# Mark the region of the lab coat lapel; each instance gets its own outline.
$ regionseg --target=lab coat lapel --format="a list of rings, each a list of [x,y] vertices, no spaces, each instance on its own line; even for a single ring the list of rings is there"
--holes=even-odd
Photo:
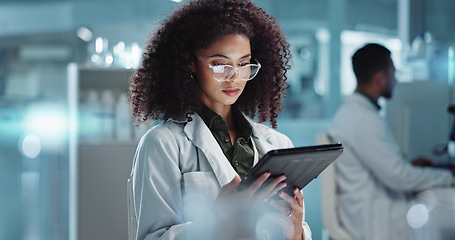
[[[253,136],[252,138],[258,151],[264,154],[272,150],[277,149],[277,147],[272,145],[269,139],[273,136],[271,131],[264,131],[264,129],[258,129],[264,126],[252,121],[249,117],[245,117],[251,125],[253,128]]]
[[[187,123],[183,130],[192,143],[198,148],[200,149],[207,159],[214,172],[220,187],[230,182],[237,174],[225,156],[209,129],[200,117],[199,115],[195,114],[192,117],[193,121]]]

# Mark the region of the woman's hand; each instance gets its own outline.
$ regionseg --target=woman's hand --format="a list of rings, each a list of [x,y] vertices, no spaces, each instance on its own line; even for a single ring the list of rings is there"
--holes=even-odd
[[[295,196],[293,197],[284,192],[280,192],[279,195],[287,204],[280,204],[275,201],[271,201],[270,204],[283,214],[285,217],[280,218],[273,220],[275,222],[280,225],[287,240],[304,240],[304,235],[302,223],[303,217],[303,193],[296,187],[293,192]]]
[[[280,190],[286,186],[284,175],[269,180],[270,173],[264,173],[249,186],[240,190],[236,190],[241,181],[239,176],[235,176],[233,180],[222,187],[215,202],[215,206],[216,218],[218,222],[218,236],[223,236],[227,239],[238,238],[246,238],[254,236],[255,232],[255,225],[256,219],[250,214],[252,209],[259,205],[264,203]]]
[[[241,190],[236,190],[241,181],[239,175],[235,176],[233,180],[227,184],[222,187],[215,204],[218,205],[225,205],[226,207],[233,206],[242,206],[254,204],[258,202],[263,202],[265,201],[274,195],[280,190],[286,186],[285,179],[284,175],[269,180],[270,173],[264,173],[249,186]],[[267,180],[267,184],[263,184],[266,182]]]

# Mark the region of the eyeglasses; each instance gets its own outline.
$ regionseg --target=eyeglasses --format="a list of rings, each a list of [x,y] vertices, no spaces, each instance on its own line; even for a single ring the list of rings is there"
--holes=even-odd
[[[209,63],[201,57],[197,55],[196,55],[199,59],[203,61],[209,67],[213,70],[213,76],[218,82],[228,81],[236,72],[240,79],[244,81],[248,81],[252,79],[256,76],[258,72],[261,67],[260,63],[256,61],[258,63],[256,64],[246,64],[246,65],[235,68],[233,66],[229,65],[218,65],[214,66]]]

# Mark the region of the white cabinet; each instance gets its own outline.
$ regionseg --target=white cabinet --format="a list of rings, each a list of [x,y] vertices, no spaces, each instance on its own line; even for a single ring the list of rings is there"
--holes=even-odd
[[[84,110],[84,104],[90,92],[94,91],[98,93],[108,90],[110,96],[117,100],[122,93],[128,93],[129,78],[134,71],[125,69],[113,68],[100,68],[82,67],[72,63],[68,67],[68,87],[70,127],[70,240],[96,240],[100,239],[121,240],[127,239],[128,230],[127,223],[128,219],[127,210],[126,181],[130,173],[133,158],[138,140],[132,135],[128,138],[118,139],[116,130],[113,126],[109,136],[91,132],[101,130],[97,128],[106,127],[106,122],[92,121],[83,122]],[[98,117],[115,119],[115,114],[103,112]],[[97,124],[99,125],[88,127],[82,124]],[[81,131],[89,129],[84,135]]]
[[[128,238],[127,188],[126,187],[126,182],[131,170],[131,165],[136,146],[135,143],[116,142],[87,143],[80,143],[78,149],[78,220],[77,225],[78,239],[83,240],[96,240],[100,239],[119,240],[124,240]]]

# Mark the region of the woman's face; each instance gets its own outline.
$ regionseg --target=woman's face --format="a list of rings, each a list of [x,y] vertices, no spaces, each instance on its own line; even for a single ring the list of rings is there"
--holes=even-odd
[[[220,82],[213,77],[213,70],[205,63],[200,59],[198,57],[193,67],[201,89],[200,96],[201,101],[207,106],[213,110],[232,105],[239,97],[243,91],[247,81],[242,81],[236,73],[231,78],[226,81]],[[249,38],[243,35],[231,34],[222,37],[205,49],[201,49],[195,53],[212,66],[221,65],[230,65],[236,68],[251,62],[251,51]]]

